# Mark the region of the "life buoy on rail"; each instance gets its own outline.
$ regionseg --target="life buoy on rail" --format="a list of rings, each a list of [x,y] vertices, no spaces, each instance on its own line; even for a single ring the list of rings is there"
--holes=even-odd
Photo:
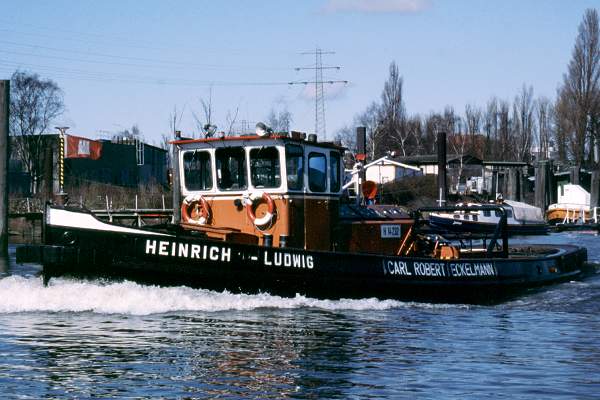
[[[244,196],[244,201],[247,215],[256,227],[263,227],[271,223],[274,217],[275,213],[275,205],[273,200],[267,193],[263,192],[253,192],[255,193],[248,194]],[[264,216],[257,218],[255,214],[254,207],[262,201],[266,202],[268,209]]]
[[[195,224],[200,225],[205,225],[208,221],[210,217],[210,208],[207,201],[202,195],[197,194],[195,195],[189,195],[183,200],[181,208],[181,214],[183,222]]]

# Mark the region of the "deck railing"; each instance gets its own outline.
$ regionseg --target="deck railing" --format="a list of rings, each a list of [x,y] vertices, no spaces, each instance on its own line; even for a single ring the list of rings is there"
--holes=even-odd
[[[600,207],[594,207],[587,211],[580,207],[574,208],[566,207],[566,211],[565,216],[563,219],[562,224],[576,224],[580,222],[584,224],[592,222],[596,224],[600,223]],[[588,215],[588,211],[589,213],[589,218]]]
[[[501,239],[502,245],[500,255],[501,257],[508,258],[508,241],[507,218],[506,209],[500,205],[492,204],[485,204],[475,206],[463,205],[439,207],[427,207],[418,209],[413,213],[415,230],[413,230],[414,234],[419,233],[421,226],[427,223],[422,213],[443,212],[451,213],[457,211],[488,210],[498,212],[500,217],[493,234],[486,248],[486,252],[488,256],[492,256],[493,252]],[[457,237],[456,239],[460,241],[461,237]]]

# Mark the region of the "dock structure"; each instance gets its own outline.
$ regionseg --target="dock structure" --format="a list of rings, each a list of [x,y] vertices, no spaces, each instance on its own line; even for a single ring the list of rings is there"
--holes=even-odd
[[[543,160],[538,162],[535,168],[535,206],[540,208],[543,210],[547,210],[549,205],[556,202],[556,194],[555,192],[553,182],[554,175],[552,170],[553,164],[551,160]]]
[[[8,174],[9,154],[9,119],[10,89],[10,81],[6,80],[0,80],[0,256],[8,256]]]

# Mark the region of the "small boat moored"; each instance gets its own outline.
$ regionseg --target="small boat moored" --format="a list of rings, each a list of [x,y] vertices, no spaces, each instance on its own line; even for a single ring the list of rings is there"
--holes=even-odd
[[[590,207],[591,194],[579,185],[571,184],[566,184],[558,187],[557,203],[550,204],[546,213],[547,219],[549,224],[554,225],[587,224],[596,224],[600,223],[600,207]]]
[[[482,203],[467,203],[467,209],[444,213],[440,212],[432,212],[429,218],[430,224],[435,227],[444,230],[456,232],[493,233],[501,217],[500,211],[496,210],[489,210],[481,209]],[[509,235],[543,235],[548,233],[548,227],[544,219],[543,214],[541,209],[522,202],[507,200],[500,200],[496,203],[505,210],[507,219],[507,226]]]

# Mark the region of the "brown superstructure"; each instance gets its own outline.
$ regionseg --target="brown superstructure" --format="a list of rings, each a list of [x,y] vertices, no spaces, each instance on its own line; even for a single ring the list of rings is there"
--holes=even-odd
[[[172,143],[177,146],[182,200],[182,225],[185,229],[200,232],[211,238],[244,243],[328,251],[332,250],[386,254],[396,254],[412,220],[405,214],[384,215],[374,211],[368,215],[344,212],[340,218],[340,208],[347,206],[343,201],[344,168],[342,160],[344,148],[328,142],[307,141],[300,135],[278,135],[266,136],[250,135],[232,137],[179,140]]]

